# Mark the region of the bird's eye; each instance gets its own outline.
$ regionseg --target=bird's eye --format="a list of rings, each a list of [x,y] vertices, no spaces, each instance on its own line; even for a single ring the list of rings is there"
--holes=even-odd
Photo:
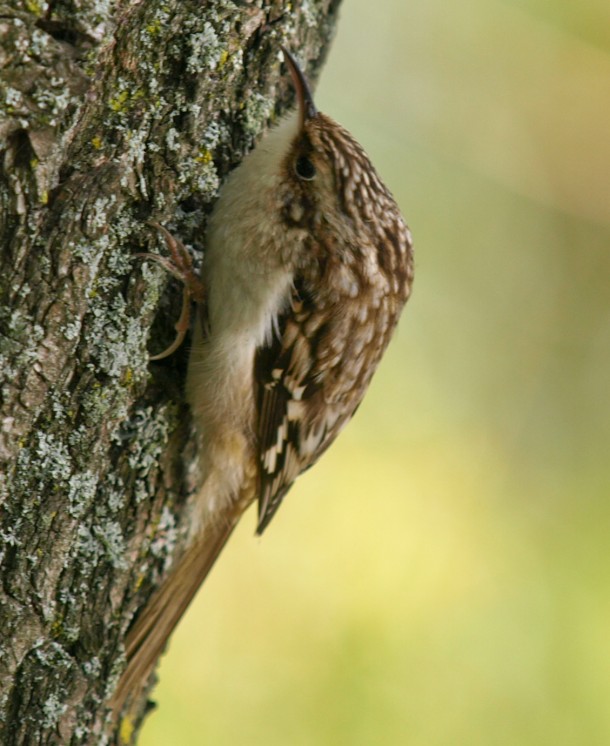
[[[295,171],[298,177],[304,180],[309,181],[315,177],[316,173],[316,168],[310,159],[306,156],[301,155],[296,161],[295,166]]]

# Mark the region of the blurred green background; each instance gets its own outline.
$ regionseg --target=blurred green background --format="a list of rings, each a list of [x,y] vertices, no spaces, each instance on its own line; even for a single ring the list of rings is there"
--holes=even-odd
[[[345,0],[337,38],[317,92],[318,106],[346,125],[364,145],[403,209],[415,237],[417,266],[414,293],[392,345],[355,420],[315,469],[301,477],[262,541],[253,538],[254,515],[247,516],[172,641],[160,670],[159,711],[151,716],[142,734],[142,746],[434,745],[607,746],[610,741],[610,5],[606,0],[473,0],[467,3]]]

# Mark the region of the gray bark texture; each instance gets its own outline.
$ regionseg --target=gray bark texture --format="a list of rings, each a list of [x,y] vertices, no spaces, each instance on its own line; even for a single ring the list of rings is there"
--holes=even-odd
[[[111,724],[106,705],[124,665],[122,641],[133,617],[146,602],[182,546],[184,508],[189,492],[190,422],[182,394],[186,355],[184,348],[164,363],[149,363],[148,342],[153,327],[153,353],[170,343],[180,304],[180,287],[158,266],[134,257],[140,251],[166,252],[149,219],[165,224],[199,255],[205,247],[205,223],[223,178],[293,98],[288,74],[280,74],[280,42],[297,52],[314,80],[335,26],[339,0],[298,0],[279,2],[211,0],[16,0],[0,6],[0,635],[0,744],[133,744],[148,706],[145,695],[133,723]]]

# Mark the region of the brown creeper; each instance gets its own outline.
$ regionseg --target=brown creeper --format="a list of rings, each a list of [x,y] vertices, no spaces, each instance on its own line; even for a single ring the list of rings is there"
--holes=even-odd
[[[206,295],[205,310],[199,314],[188,371],[187,392],[197,430],[203,482],[196,499],[191,544],[127,636],[128,666],[115,700],[120,706],[131,690],[141,684],[246,506],[258,499],[258,534],[265,529],[297,476],[313,464],[330,445],[360,404],[409,294],[413,277],[411,238],[396,203],[359,145],[344,128],[316,109],[307,83],[293,56],[283,50],[296,89],[298,109],[264,139],[227,179],[210,220],[202,277]],[[169,246],[176,254],[177,244],[166,234]]]

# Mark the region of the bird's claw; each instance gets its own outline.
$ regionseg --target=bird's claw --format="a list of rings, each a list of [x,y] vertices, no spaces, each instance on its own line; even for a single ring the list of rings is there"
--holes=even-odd
[[[203,303],[205,297],[203,284],[194,269],[191,256],[180,240],[176,239],[165,227],[155,221],[149,221],[149,225],[159,231],[163,237],[170,254],[170,258],[148,252],[138,253],[138,257],[155,261],[171,274],[183,283],[182,307],[180,316],[175,325],[176,336],[172,344],[160,353],[150,357],[151,360],[160,360],[166,358],[178,349],[183,342],[190,325],[190,317],[191,299],[198,303]]]

